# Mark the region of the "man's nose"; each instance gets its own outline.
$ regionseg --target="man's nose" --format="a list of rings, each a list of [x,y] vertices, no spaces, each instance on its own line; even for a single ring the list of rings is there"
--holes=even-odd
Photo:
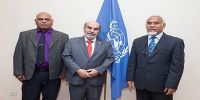
[[[156,25],[153,23],[152,23],[148,26],[153,27]]]
[[[94,32],[94,29],[91,29],[91,32]]]
[[[47,22],[44,18],[42,21],[42,23],[46,23]]]

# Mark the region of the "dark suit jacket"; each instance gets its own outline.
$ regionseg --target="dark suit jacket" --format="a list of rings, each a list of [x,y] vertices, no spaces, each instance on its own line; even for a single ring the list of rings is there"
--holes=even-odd
[[[114,60],[114,56],[112,52],[112,48],[110,43],[107,41],[101,41],[97,39],[95,44],[95,48],[93,54],[91,58],[88,57],[86,42],[84,38],[85,37],[79,37],[77,38],[73,38],[69,40],[67,44],[63,53],[63,56],[64,62],[67,67],[67,72],[66,77],[68,82],[75,85],[83,84],[85,82],[92,85],[101,85],[104,83],[105,77],[105,72]],[[76,71],[81,68],[82,69],[91,69],[93,68],[97,70],[100,74],[92,78],[88,78],[84,79],[80,77],[79,76],[76,72]]]
[[[127,74],[127,80],[130,81],[134,81],[137,89],[146,89],[152,91],[159,92],[163,92],[164,88],[166,87],[170,88],[177,89],[180,80],[183,72],[184,66],[184,44],[183,40],[178,38],[167,35],[164,33],[160,39],[151,57],[149,59],[148,56],[147,51],[148,37],[147,35],[139,38],[135,39],[133,43],[128,65]]]
[[[38,47],[37,40],[37,30],[35,29],[31,30],[29,30],[27,31],[21,32],[16,46],[15,49],[13,60],[14,71],[14,75],[20,75],[24,74],[25,75],[25,79],[27,80],[31,79],[32,76],[34,72],[37,56]],[[63,74],[64,72],[64,64],[62,58],[62,53],[64,49],[65,45],[65,44],[68,40],[68,35],[58,31],[54,30],[52,32],[52,39],[50,43],[49,52],[49,79],[57,79],[63,70]]]

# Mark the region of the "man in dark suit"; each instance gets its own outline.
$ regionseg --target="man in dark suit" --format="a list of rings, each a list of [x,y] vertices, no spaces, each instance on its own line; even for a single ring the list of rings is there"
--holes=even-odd
[[[184,43],[182,39],[168,35],[163,32],[163,30],[166,24],[165,23],[162,17],[158,16],[152,16],[147,19],[146,23],[147,35],[141,37],[134,40],[132,47],[131,53],[129,59],[128,67],[127,72],[127,80],[129,89],[131,90],[136,87],[136,92],[137,100],[173,100],[173,94],[177,89],[180,80],[183,72],[184,66]]]
[[[69,83],[69,87],[70,97],[71,100],[100,100],[101,92],[103,83],[105,82],[105,78],[106,74],[105,73],[108,68],[114,60],[114,56],[112,52],[112,48],[110,42],[106,41],[98,40],[100,39],[96,38],[98,34],[100,29],[100,24],[95,21],[90,21],[85,23],[84,27],[84,31],[85,35],[81,37],[78,37],[70,39],[67,44],[63,53],[63,56],[64,62],[67,67],[67,73],[66,78]]]
[[[39,100],[40,96],[40,92],[41,94],[42,92],[43,100],[56,100],[59,90],[61,82],[60,78],[62,78],[65,73],[65,68],[63,67],[64,65],[62,58],[62,53],[64,49],[66,43],[68,39],[68,35],[61,32],[57,31],[52,28],[53,22],[51,15],[45,12],[40,12],[42,13],[37,14],[35,21],[37,28],[35,29],[30,30],[26,31],[20,33],[18,41],[16,46],[15,49],[13,60],[14,70],[14,76],[19,80],[22,82],[22,100]]]

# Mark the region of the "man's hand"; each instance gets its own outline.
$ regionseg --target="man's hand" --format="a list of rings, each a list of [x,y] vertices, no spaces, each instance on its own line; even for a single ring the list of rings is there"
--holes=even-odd
[[[78,74],[81,78],[85,78],[89,77],[88,74],[88,72],[84,69],[78,69],[77,74],[78,72]]]
[[[62,80],[66,79],[65,78],[65,75],[62,74],[58,77]]]
[[[23,82],[21,81],[25,80],[25,76],[23,75],[16,75],[15,77],[20,81]]]
[[[167,95],[172,95],[175,91],[176,93],[176,90],[171,88],[165,88],[164,91],[166,94]]]
[[[132,81],[127,81],[129,91],[132,92],[133,89],[134,91],[135,87],[134,82]]]
[[[96,77],[94,76],[98,75],[98,71],[94,69],[89,69],[85,71],[89,72],[88,73],[89,78]]]

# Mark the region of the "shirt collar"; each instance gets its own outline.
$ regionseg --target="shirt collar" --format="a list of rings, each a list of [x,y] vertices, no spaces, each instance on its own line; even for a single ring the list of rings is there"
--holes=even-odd
[[[96,38],[92,40],[92,43],[95,43],[96,42]],[[89,40],[84,36],[85,41],[87,42]]]
[[[51,34],[53,29],[51,28],[49,28],[48,31],[47,31],[44,33]],[[37,29],[37,33],[42,33],[42,32],[38,27]]]
[[[160,33],[154,37],[157,37],[154,39],[158,39],[158,40],[162,37],[163,33],[162,31],[161,33]],[[148,40],[152,39],[150,38],[154,36],[148,35]]]

